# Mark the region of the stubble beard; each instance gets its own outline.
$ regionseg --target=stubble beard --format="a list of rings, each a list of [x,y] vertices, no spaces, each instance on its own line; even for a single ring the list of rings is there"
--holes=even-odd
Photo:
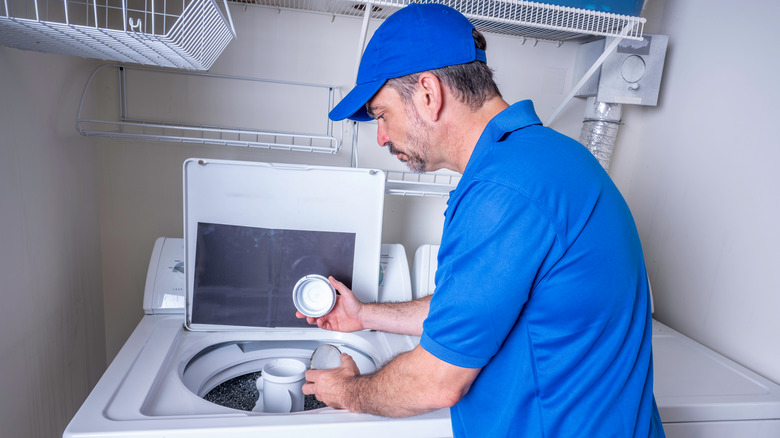
[[[428,158],[427,158],[431,143],[430,134],[430,127],[426,125],[414,107],[406,109],[410,120],[410,129],[407,133],[406,137],[406,141],[409,150],[406,152],[400,151],[394,147],[391,141],[386,144],[391,155],[396,155],[400,152],[409,157],[405,160],[402,160],[413,173],[425,173],[428,169]]]

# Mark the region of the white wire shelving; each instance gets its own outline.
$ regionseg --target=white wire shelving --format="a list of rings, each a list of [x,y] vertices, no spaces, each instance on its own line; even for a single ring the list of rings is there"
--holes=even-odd
[[[1,0],[0,5],[0,44],[16,48],[138,64],[194,70],[208,70],[226,46],[236,35],[227,0],[222,0],[223,8],[214,0]],[[482,31],[517,36],[528,39],[559,42],[589,36],[619,36],[630,39],[641,39],[645,22],[643,18],[520,0],[415,0],[420,3],[434,2],[447,4],[462,12]],[[231,0],[236,2],[346,16],[358,16],[383,19],[413,0]]]
[[[440,198],[449,196],[449,192],[455,189],[462,175],[452,172],[446,171],[419,173],[386,170],[386,193],[394,195],[425,197]]]
[[[364,21],[363,40],[367,21],[371,19],[384,19],[413,0],[222,0],[222,7],[214,0],[0,0],[0,44],[18,48],[152,66],[177,68],[192,74],[184,82],[198,78],[256,84],[265,80],[193,72],[188,70],[208,70],[230,41],[237,37],[227,2],[248,3],[268,7],[307,11],[332,15],[362,17]],[[246,128],[212,121],[210,114],[202,118],[211,122],[171,120],[141,114],[134,110],[138,97],[128,85],[136,71],[152,74],[177,74],[172,71],[154,70],[111,64],[118,71],[119,107],[111,119],[99,111],[91,113],[84,107],[90,84],[97,72],[108,67],[102,65],[89,78],[78,110],[77,129],[82,135],[92,136],[263,148],[334,154],[340,150],[347,133],[356,131],[343,122],[338,130],[324,115],[323,129],[304,133],[298,130]],[[460,11],[481,31],[520,37],[524,43],[528,40],[558,43],[595,36],[641,39],[645,22],[644,18],[521,0],[416,0],[417,3],[444,3]],[[457,185],[457,177],[387,171],[387,190],[389,194],[444,197]],[[331,86],[277,82],[277,85],[308,89],[321,87],[327,92],[321,113],[326,115],[340,97],[341,90]]]
[[[167,70],[150,67],[104,64],[95,69],[87,80],[78,109],[76,127],[79,133],[86,136],[218,145],[335,154],[340,150],[347,124],[328,120],[327,114],[341,97],[340,88],[330,85],[303,83],[234,76],[179,70]],[[95,98],[100,91],[99,82],[111,79],[112,75],[117,79],[118,107],[106,110],[94,102],[101,100],[105,102],[104,96]],[[297,98],[309,105],[296,105],[296,114],[281,114],[277,110],[281,98],[288,102]],[[287,123],[289,129],[267,129],[230,125],[226,122],[243,122],[249,125],[258,119],[280,128]],[[218,95],[199,92],[207,88],[202,86],[201,81],[218,82]],[[192,121],[205,118],[223,123],[204,124]],[[163,97],[154,91],[163,87],[168,91]],[[231,108],[227,114],[220,114],[219,108]],[[248,93],[256,97],[252,99],[243,99]],[[155,83],[155,88],[147,87],[148,83]]]
[[[592,10],[575,8],[546,3],[517,0],[372,0],[368,1],[322,0],[230,0],[242,3],[254,4],[283,9],[303,10],[334,15],[363,17],[367,14],[373,19],[384,19],[399,9],[411,3],[439,3],[448,5],[465,14],[479,31],[515,36],[527,39],[560,42],[591,36],[619,36],[623,38],[641,40],[645,22],[645,18]]]
[[[208,70],[227,45],[236,35],[226,0],[221,10],[216,0],[0,0],[0,44],[15,48],[137,64],[193,70]]]
[[[521,38],[524,45],[528,39],[535,44],[541,41],[554,43],[560,46],[563,42],[594,37],[615,37],[616,42],[622,39],[642,40],[645,18],[522,0],[372,0],[368,1],[320,0],[230,0],[238,2],[282,9],[300,10],[337,16],[363,17],[363,30],[360,45],[361,51],[366,39],[367,23],[370,19],[384,19],[399,9],[411,3],[442,3],[460,11],[482,32],[501,34]],[[396,195],[446,198],[456,186],[461,176],[436,173],[419,174],[408,172],[386,171],[386,193]],[[356,156],[356,144],[353,138],[353,157]],[[600,59],[593,67],[594,71],[604,59]],[[572,98],[568,98],[561,104],[562,108]]]
[[[215,0],[1,0],[0,5],[0,44],[16,48],[138,64],[207,71],[226,46],[236,35],[228,7],[228,0],[224,0],[222,9]],[[641,39],[645,18],[518,0],[416,0],[420,3],[444,3],[462,12],[482,31],[517,36],[527,39],[561,42],[586,36],[620,36],[630,39]],[[409,0],[377,0],[363,1],[329,0],[230,0],[279,8],[302,10],[344,16],[359,16],[382,19],[413,1]]]

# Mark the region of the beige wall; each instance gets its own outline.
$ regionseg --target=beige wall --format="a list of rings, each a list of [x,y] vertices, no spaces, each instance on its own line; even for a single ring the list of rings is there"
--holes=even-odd
[[[776,251],[780,243],[780,219],[779,174],[780,88],[775,81],[780,65],[777,56],[776,17],[780,16],[780,4],[771,0],[739,2],[699,0],[673,1],[651,0],[647,8],[649,31],[669,35],[669,50],[658,108],[629,108],[624,113],[625,122],[617,141],[612,174],[630,204],[639,227],[655,295],[656,318],[780,384],[780,318],[776,317],[780,304],[780,257]]]
[[[29,52],[0,47],[0,297],[3,301],[0,307],[0,437],[58,437],[106,368],[100,257],[97,158],[93,142],[75,132],[75,116],[83,84],[95,63],[84,59]]]

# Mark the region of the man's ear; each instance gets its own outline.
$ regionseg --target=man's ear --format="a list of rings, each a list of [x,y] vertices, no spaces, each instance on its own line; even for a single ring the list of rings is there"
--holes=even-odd
[[[418,108],[427,114],[431,121],[437,121],[441,115],[443,104],[443,91],[442,84],[438,77],[429,72],[424,72],[419,75],[417,84],[421,93],[418,93]]]

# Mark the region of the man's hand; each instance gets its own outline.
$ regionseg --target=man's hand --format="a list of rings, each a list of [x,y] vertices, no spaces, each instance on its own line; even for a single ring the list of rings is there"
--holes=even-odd
[[[337,299],[333,309],[327,314],[321,317],[307,317],[300,312],[296,312],[296,317],[300,319],[306,318],[308,323],[312,325],[316,325],[323,329],[342,332],[353,332],[365,329],[361,316],[364,305],[355,297],[351,290],[342,283],[329,276],[329,280],[338,293]]]
[[[342,363],[339,367],[326,370],[311,370],[306,373],[306,382],[303,386],[303,394],[314,394],[317,399],[336,409],[346,409],[358,413],[366,413],[389,417],[403,417],[417,415],[437,409],[454,406],[466,393],[481,370],[455,366],[440,360],[419,346],[412,350],[401,354],[374,373],[361,375],[355,363],[349,355],[341,354]]]
[[[354,360],[347,353],[341,353],[341,364],[339,367],[325,370],[310,370],[306,372],[306,382],[302,388],[304,394],[314,394],[317,399],[331,407],[337,409],[350,409],[345,405],[345,401],[349,399],[345,393],[346,387],[343,382],[361,374]]]

